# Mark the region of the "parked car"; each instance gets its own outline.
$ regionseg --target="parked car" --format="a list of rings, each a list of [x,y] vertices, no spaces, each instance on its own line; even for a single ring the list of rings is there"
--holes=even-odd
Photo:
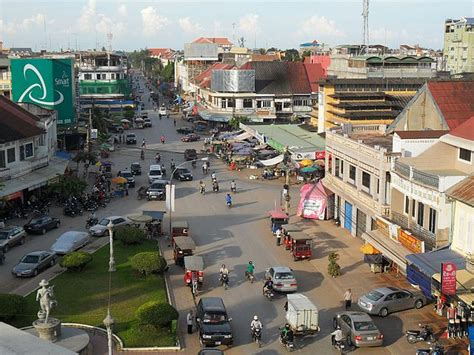
[[[130,221],[126,217],[118,216],[111,216],[102,219],[99,223],[91,227],[89,230],[90,235],[97,237],[105,236],[109,234],[108,228],[107,226],[111,221],[113,226],[112,229],[113,231],[130,225]]]
[[[134,176],[131,171],[127,170],[122,170],[119,175],[128,180],[127,181],[128,187],[132,188],[135,187],[135,181]]]
[[[358,303],[360,308],[370,314],[377,315],[384,317],[391,313],[408,309],[414,308],[418,309],[424,306],[427,302],[426,298],[420,290],[414,292],[389,286],[387,287],[381,287],[373,290],[367,294],[359,298]]]
[[[184,158],[186,161],[195,160],[198,158],[197,153],[195,149],[186,149],[184,152]]]
[[[136,135],[134,133],[130,133],[126,135],[126,143],[127,145],[136,144],[137,142]]]
[[[180,134],[189,134],[194,132],[194,130],[192,128],[188,127],[181,127],[177,129],[176,128],[176,132]]]
[[[148,112],[147,111],[143,111],[142,113],[141,111],[141,117],[144,119],[148,118]]]
[[[152,127],[152,123],[151,119],[147,118],[145,118],[143,124],[144,127]]]
[[[167,114],[167,110],[165,106],[161,106],[159,109],[159,117],[163,116],[167,116],[168,112]]]
[[[141,167],[140,163],[138,162],[133,162],[130,167],[130,171],[135,175],[140,175],[142,174]]]
[[[64,255],[79,249],[84,246],[89,242],[90,238],[87,232],[79,231],[67,231],[61,235],[51,247],[51,251],[58,255]]]
[[[207,349],[201,349],[198,354],[199,355],[224,355],[224,352],[222,350],[214,348],[208,348],[210,349],[205,348]]]
[[[191,181],[193,180],[193,176],[190,171],[186,168],[177,168],[174,172],[173,176],[174,178],[179,180],[180,181]]]
[[[161,165],[159,164],[154,164],[150,166],[148,176],[148,180],[150,184],[153,183],[154,180],[162,180],[164,176],[164,173]]]
[[[7,253],[12,246],[24,244],[26,240],[26,234],[25,230],[21,227],[17,226],[10,226],[12,227],[7,227],[3,229],[0,229],[0,249],[2,249],[4,253]]]
[[[12,272],[13,275],[19,277],[33,277],[37,275],[42,271],[50,267],[54,266],[57,260],[57,256],[55,253],[48,251],[35,251],[27,254],[22,257],[18,264],[13,267]]]
[[[24,225],[24,229],[27,233],[36,234],[44,234],[48,231],[55,228],[59,228],[60,224],[60,220],[58,218],[47,216],[36,218],[31,219],[28,223]]]
[[[196,134],[192,133],[190,133],[181,138],[181,141],[186,142],[191,142],[200,140],[200,136]]]
[[[381,346],[383,345],[383,335],[379,330],[369,315],[363,312],[349,311],[337,313],[333,320],[333,324],[334,328],[340,326],[346,340],[348,346],[364,347]]]
[[[228,317],[226,309],[222,299],[219,297],[202,297],[197,305],[196,318],[196,323],[199,334],[200,343],[205,346],[212,346],[227,345],[229,346],[233,344],[233,339],[231,323],[230,323],[232,319]]]
[[[297,291],[297,282],[292,270],[288,267],[284,266],[276,266],[270,268],[266,270],[265,276],[266,278],[270,277],[273,282],[273,290],[281,292],[292,292]]]
[[[166,186],[168,182],[169,181],[163,180],[154,180],[152,184],[149,187],[147,191],[147,199],[150,200],[154,199],[161,200],[165,200],[166,198]]]
[[[109,129],[110,132],[115,133],[123,133],[124,131],[123,126],[119,124],[112,124]]]

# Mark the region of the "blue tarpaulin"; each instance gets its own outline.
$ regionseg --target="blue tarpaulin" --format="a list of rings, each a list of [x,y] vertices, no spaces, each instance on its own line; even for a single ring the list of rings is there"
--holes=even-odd
[[[142,214],[145,215],[152,217],[153,219],[162,221],[165,213],[167,213],[164,211],[143,211]]]

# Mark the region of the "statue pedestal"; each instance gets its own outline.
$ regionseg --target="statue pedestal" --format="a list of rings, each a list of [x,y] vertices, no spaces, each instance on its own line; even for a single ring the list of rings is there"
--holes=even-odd
[[[61,335],[61,323],[58,319],[54,318],[49,318],[46,324],[43,319],[39,319],[33,322],[33,326],[36,330],[39,338],[52,342],[56,342],[56,341]]]

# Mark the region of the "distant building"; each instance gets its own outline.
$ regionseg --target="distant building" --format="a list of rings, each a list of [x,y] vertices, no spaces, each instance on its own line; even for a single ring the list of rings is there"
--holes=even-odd
[[[0,94],[9,98],[11,97],[11,78],[10,59],[6,57],[0,57]]]
[[[161,63],[162,62],[163,66],[165,66],[173,60],[175,53],[172,49],[168,48],[149,48],[148,50],[150,57],[160,59]]]
[[[9,56],[14,57],[22,58],[23,57],[30,57],[34,54],[31,48],[10,48],[9,51]]]
[[[445,22],[444,41],[444,47],[443,56],[446,68],[446,70],[454,74],[470,72],[474,72],[474,18],[464,17],[458,20],[447,19]]]
[[[191,43],[212,44],[216,44],[218,48],[219,53],[227,52],[230,51],[233,46],[233,44],[228,38],[222,37],[200,37],[196,39]]]

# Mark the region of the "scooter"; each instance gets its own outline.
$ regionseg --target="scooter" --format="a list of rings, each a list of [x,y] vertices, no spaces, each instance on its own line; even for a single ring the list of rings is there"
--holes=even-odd
[[[267,288],[266,288],[264,292],[264,296],[269,300],[272,301],[272,300],[274,296],[274,294],[272,290]]]
[[[232,201],[227,201],[226,203],[228,208],[230,209],[232,206]]]
[[[423,325],[419,324],[420,330],[407,330],[405,335],[406,335],[407,340],[410,344],[414,344],[418,342],[425,341],[423,342],[431,343],[435,342],[435,338],[431,329],[428,325]]]
[[[221,274],[220,278],[221,286],[223,286],[226,291],[228,289],[229,277],[227,274]]]
[[[292,352],[294,349],[294,344],[293,340],[283,339],[284,338],[280,335],[279,339],[281,344],[285,347],[288,352]]]
[[[155,157],[155,161],[156,163],[160,163],[161,159],[161,158],[160,154],[156,154]]]
[[[262,329],[260,328],[256,328],[252,329],[252,340],[260,347],[261,347],[261,343]]]
[[[206,187],[202,186],[200,188],[200,192],[203,196],[205,193],[205,188]]]
[[[98,219],[96,218],[89,217],[86,222],[86,229],[87,229],[97,224],[98,224]]]
[[[246,271],[245,273],[247,280],[249,280],[252,284],[255,281],[255,277],[253,273],[250,273]]]
[[[344,353],[345,345],[343,341],[334,341],[333,344],[334,348],[339,351],[340,354],[342,354]]]
[[[417,349],[416,355],[444,355],[444,348],[441,346],[437,344],[436,344],[428,349]]]
[[[236,193],[236,186],[235,185],[231,185],[231,192]]]

